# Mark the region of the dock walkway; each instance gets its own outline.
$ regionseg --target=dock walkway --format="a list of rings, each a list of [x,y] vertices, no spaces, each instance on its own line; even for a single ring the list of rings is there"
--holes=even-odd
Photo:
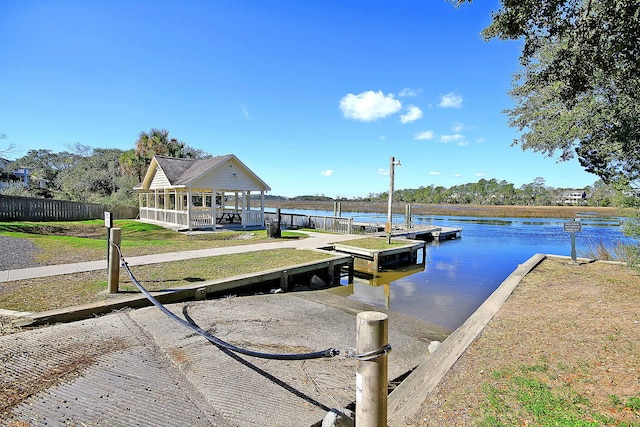
[[[413,225],[410,227],[401,226],[395,227],[391,230],[391,238],[397,238],[399,237],[416,240],[433,241],[441,241],[455,239],[461,237],[462,228],[452,227],[446,227],[427,225]],[[372,234],[377,237],[383,237],[387,235],[383,225],[382,225]]]

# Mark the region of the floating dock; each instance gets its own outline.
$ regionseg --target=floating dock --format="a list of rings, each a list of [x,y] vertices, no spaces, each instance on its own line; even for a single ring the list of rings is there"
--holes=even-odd
[[[400,237],[414,240],[431,241],[438,241],[453,240],[461,237],[462,228],[456,227],[445,227],[429,225],[403,226],[394,226],[391,232],[391,238],[398,238]],[[354,223],[352,227],[363,233],[369,233],[379,237],[386,237],[385,224],[369,223]]]
[[[426,244],[424,241],[406,240],[406,244],[395,248],[376,250],[372,249],[368,249],[337,243],[333,245],[333,250],[338,253],[351,255],[354,261],[353,266],[354,270],[361,272],[371,273],[379,271],[386,268],[415,264],[417,262],[419,249],[423,251],[423,262],[426,257],[424,252]]]

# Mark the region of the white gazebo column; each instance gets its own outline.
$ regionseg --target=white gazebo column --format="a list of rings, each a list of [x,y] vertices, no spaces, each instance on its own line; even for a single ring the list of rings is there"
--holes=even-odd
[[[217,191],[214,187],[214,189],[212,189],[212,213],[213,217],[212,219],[212,223],[214,230],[216,229],[217,219],[217,206],[216,202],[217,196]]]
[[[211,206],[209,210],[209,214],[210,214],[212,219],[212,223],[211,223],[214,230],[216,225],[215,218],[215,189],[211,189]]]
[[[159,207],[158,209],[159,201],[159,193],[157,189],[154,189],[154,220],[157,221],[158,221],[158,217]]]
[[[238,194],[240,194],[236,191],[237,192],[234,192],[234,209],[236,213],[238,212],[239,204],[239,199]]]
[[[261,190],[261,221],[263,225],[265,221],[265,209],[264,211],[265,194],[264,190]]]
[[[192,224],[191,220],[192,212],[192,194],[190,188],[187,188],[187,223],[189,231],[193,230],[192,229]]]
[[[166,187],[163,192],[163,202],[162,211],[163,213],[162,217],[163,217],[162,221],[166,224],[168,221],[167,222],[168,214],[168,209],[169,191]]]
[[[241,194],[242,194],[242,212],[241,216],[242,220],[242,227],[245,228],[246,228],[246,222],[245,218],[246,210],[246,197],[247,193],[244,189]]]

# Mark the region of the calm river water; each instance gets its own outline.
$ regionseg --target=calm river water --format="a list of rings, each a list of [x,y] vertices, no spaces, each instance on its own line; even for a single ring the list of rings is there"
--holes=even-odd
[[[462,238],[427,245],[425,263],[390,271],[382,272],[376,277],[356,278],[353,285],[347,285],[334,289],[338,293],[372,305],[384,307],[452,329],[459,327],[518,265],[537,253],[571,256],[571,233],[563,232],[563,219],[486,218],[446,216],[427,216],[413,215],[413,223],[462,228]],[[587,253],[590,247],[600,242],[612,248],[619,242],[629,242],[620,230],[621,218],[593,218],[583,217],[582,222],[582,232],[576,233],[576,245],[578,257]],[[372,218],[370,214],[343,212],[342,216],[354,217],[355,221],[364,221]],[[333,212],[287,210],[285,212],[332,216]],[[404,222],[403,215],[394,215],[394,222]],[[385,223],[387,216],[377,216],[376,221]]]

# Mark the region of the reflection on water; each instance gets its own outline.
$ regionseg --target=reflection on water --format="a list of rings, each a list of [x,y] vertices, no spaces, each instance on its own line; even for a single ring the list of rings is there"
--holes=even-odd
[[[539,219],[501,218],[495,219],[460,217],[443,217],[413,216],[414,223],[463,228],[461,239],[427,245],[425,260],[419,259],[419,264],[394,271],[381,272],[374,277],[358,277],[354,284],[338,288],[333,291],[375,306],[384,307],[453,329],[462,324],[517,266],[537,253],[571,256],[571,233],[563,232],[563,219]],[[581,218],[583,225],[582,232],[576,234],[577,256],[583,256],[599,242],[612,249],[619,242],[630,242],[620,231],[621,218]]]

